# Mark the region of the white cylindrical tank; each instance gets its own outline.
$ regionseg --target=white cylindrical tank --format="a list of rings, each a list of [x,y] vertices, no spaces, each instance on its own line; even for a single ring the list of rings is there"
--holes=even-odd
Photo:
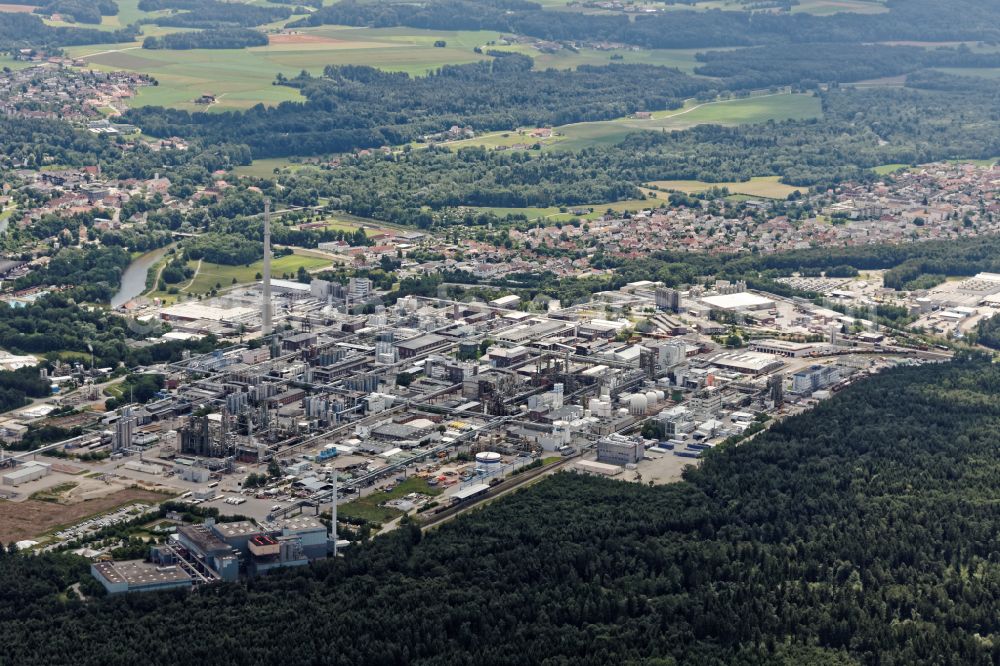
[[[645,395],[641,394],[635,394],[630,398],[629,405],[629,412],[634,415],[644,414],[649,406]]]
[[[657,398],[657,402],[661,402],[666,399],[665,398],[665,392],[662,390],[657,390],[655,391]]]
[[[659,401],[657,395],[655,391],[650,390],[645,393],[645,397],[647,402],[647,406],[652,406],[656,405]]]
[[[500,454],[495,452],[481,452],[476,454],[476,463],[479,465],[499,465],[502,459]]]

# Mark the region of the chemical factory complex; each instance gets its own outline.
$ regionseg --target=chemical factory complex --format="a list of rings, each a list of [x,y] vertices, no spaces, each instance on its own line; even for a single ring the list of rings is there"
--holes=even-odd
[[[151,401],[105,413],[97,426],[76,437],[4,459],[0,491],[15,502],[70,482],[136,486],[165,494],[141,509],[91,519],[25,545],[44,548],[77,543],[94,559],[93,574],[111,593],[185,587],[262,575],[273,568],[300,565],[334,554],[368,529],[391,530],[403,515],[430,527],[469,507],[555,471],[572,471],[646,483],[673,482],[711,446],[743,441],[774,420],[806,408],[853,380],[894,363],[924,362],[944,354],[902,346],[884,336],[870,320],[809,302],[749,290],[745,284],[717,281],[674,290],[653,282],[636,282],[574,306],[523,307],[518,296],[501,296],[489,302],[460,302],[437,297],[406,296],[385,307],[369,280],[293,282],[271,278],[268,237],[263,280],[204,301],[146,308],[142,316],[171,323],[173,335],[215,335],[235,343],[212,353],[140,370],[164,376],[164,387]],[[150,516],[161,518],[140,557],[114,560],[95,537]],[[59,402],[56,397],[21,411],[24,420]],[[7,437],[17,437],[17,420],[0,423]],[[866,285],[861,283],[852,305],[864,305]],[[827,288],[846,294],[847,281],[833,281]],[[95,461],[82,454],[108,452]],[[751,339],[732,341],[738,330]]]

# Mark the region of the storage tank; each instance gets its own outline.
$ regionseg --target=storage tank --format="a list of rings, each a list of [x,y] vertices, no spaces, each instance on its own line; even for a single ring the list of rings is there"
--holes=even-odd
[[[643,394],[634,394],[629,401],[629,412],[634,415],[638,415],[645,414],[648,407],[648,402],[646,396]]]
[[[650,407],[655,406],[659,401],[656,392],[652,390],[645,392],[645,397],[647,402],[647,406]]]
[[[501,454],[494,452],[481,452],[476,454],[476,464],[482,466],[490,466],[499,465],[501,462]]]

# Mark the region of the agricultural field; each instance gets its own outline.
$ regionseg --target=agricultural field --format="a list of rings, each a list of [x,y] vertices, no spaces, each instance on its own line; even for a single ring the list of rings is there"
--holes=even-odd
[[[736,125],[785,120],[816,118],[822,116],[820,101],[810,94],[775,94],[742,99],[724,100],[705,103],[690,101],[681,109],[654,112],[650,119],[622,118],[608,121],[586,122],[554,127],[552,137],[540,138],[531,135],[531,129],[524,128],[514,131],[496,132],[443,144],[453,148],[478,146],[492,148],[539,144],[543,149],[566,150],[578,150],[589,147],[615,144],[620,142],[630,133],[640,130],[681,130],[704,124]]]
[[[871,170],[878,175],[888,175],[909,167],[909,165],[903,164],[888,164],[875,167]]]
[[[799,0],[798,4],[792,7],[792,13],[808,13],[816,15],[828,15],[838,13],[878,14],[889,11],[884,2],[877,0]]]
[[[432,31],[406,28],[364,29],[338,27],[322,27],[281,34],[270,34],[271,44],[247,49],[209,50],[144,50],[140,43],[81,46],[66,48],[68,54],[85,61],[95,68],[108,71],[120,69],[149,74],[157,79],[159,86],[142,88],[131,102],[135,106],[159,105],[185,109],[213,111],[248,108],[258,103],[271,105],[303,99],[297,91],[288,87],[271,85],[279,72],[291,78],[304,70],[319,76],[325,66],[340,64],[368,65],[421,76],[444,65],[475,62],[486,57],[474,52],[473,48],[499,38],[499,33],[468,31]],[[218,102],[208,107],[196,105],[193,100],[204,94],[214,95]],[[156,27],[146,25],[145,34],[157,34]],[[448,46],[441,48],[432,46],[437,40],[444,40]]]
[[[309,168],[310,165],[298,162],[294,162],[288,158],[264,158],[253,160],[251,165],[234,167],[233,172],[238,175],[255,177],[260,178],[272,178],[276,169],[280,171],[288,170],[293,172],[300,169]]]
[[[469,210],[480,212],[490,212],[500,217],[504,217],[508,215],[523,215],[530,221],[539,220],[552,223],[559,222],[567,222],[574,219],[587,220],[596,220],[610,210],[619,213],[627,211],[637,212],[655,206],[657,198],[664,199],[665,194],[643,189],[649,199],[635,199],[606,203],[599,203],[566,207],[468,207]]]
[[[551,53],[541,52],[530,44],[494,45],[487,48],[503,51],[517,52],[533,58],[535,63],[534,69],[539,70],[551,68],[562,69],[574,69],[581,65],[604,65],[613,63],[636,64],[648,64],[675,68],[690,74],[699,63],[695,58],[695,53],[722,49],[660,49],[626,48],[602,50],[581,47],[576,52],[564,49]],[[612,55],[616,56],[615,60],[611,59]]]
[[[727,188],[731,193],[756,197],[779,199],[784,199],[792,193],[803,189],[780,183],[777,176],[771,177],[759,177],[753,178],[746,182],[731,182],[711,183],[700,181],[690,180],[656,181],[648,184],[657,187],[660,191],[671,190],[692,194],[701,192],[714,188]]]
[[[850,13],[873,14],[889,11],[883,0],[800,0],[791,7],[791,13],[805,13],[823,16],[838,13]],[[754,3],[750,0],[708,0],[696,2],[692,4],[680,3],[664,5],[652,5],[677,10],[686,10],[693,9],[707,11],[715,10],[732,11],[747,11]]]
[[[1000,68],[936,68],[936,71],[955,76],[964,76],[977,77],[987,79],[1000,79]]]
[[[649,119],[628,118],[599,122],[578,123],[559,127],[556,131],[561,135],[560,140],[552,145],[552,149],[567,150],[578,150],[586,147],[619,143],[630,133],[639,130],[681,130],[704,124],[735,125],[759,123],[769,121],[816,118],[821,116],[822,112],[819,100],[810,94],[775,94],[756,97],[704,103],[690,102],[678,110],[654,112]]]

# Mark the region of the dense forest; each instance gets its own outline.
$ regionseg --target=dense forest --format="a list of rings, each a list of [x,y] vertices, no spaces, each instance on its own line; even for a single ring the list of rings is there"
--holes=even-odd
[[[250,145],[255,157],[334,153],[410,142],[428,134],[445,131],[455,125],[470,126],[478,131],[510,129],[523,125],[551,125],[616,118],[638,111],[677,108],[684,100],[706,89],[705,83],[672,69],[641,65],[582,66],[575,70],[532,71],[532,59],[514,53],[490,61],[442,68],[423,78],[361,66],[328,66],[322,78],[306,75],[278,82],[301,89],[307,103],[286,102],[270,109],[260,105],[244,112],[191,112],[155,107],[132,109],[124,116],[152,136],[175,136]]]
[[[846,12],[820,17],[807,13],[781,14],[732,11],[672,11],[657,15],[639,15],[632,18],[624,14],[604,14],[543,10],[539,4],[520,0],[432,0],[420,3],[342,0],[323,8],[293,24],[314,26],[328,24],[385,27],[402,25],[430,29],[465,30],[493,30],[527,35],[547,40],[626,43],[651,48],[696,48],[796,42],[806,44],[822,42],[855,43],[886,41],[1000,41],[1000,8],[990,0],[888,0],[889,13],[870,15]]]
[[[29,402],[28,398],[39,398],[51,395],[51,389],[50,380],[42,378],[38,367],[25,367],[13,371],[9,370],[0,371],[0,409],[4,412],[24,406]]]
[[[46,25],[39,16],[33,14],[0,12],[0,52],[23,48],[51,49],[57,47],[92,44],[120,43],[134,41],[136,34],[134,26],[114,31],[97,29]]]
[[[143,22],[164,26],[186,28],[216,29],[230,27],[253,27],[289,18],[292,11],[285,7],[270,7],[246,4],[242,2],[228,2],[217,0],[140,0],[138,7],[144,11],[154,11],[166,9],[183,10],[175,13],[144,19]]]
[[[832,44],[775,44],[744,49],[711,51],[698,53],[696,57],[702,64],[695,68],[695,74],[723,79],[726,86],[732,89],[758,89],[770,86],[789,84],[805,89],[811,89],[822,83],[851,82],[901,75],[932,67],[977,67],[988,68],[1000,66],[1000,53],[975,53],[967,47],[927,49],[913,46],[891,46],[875,44]]]
[[[72,19],[79,23],[100,24],[103,16],[113,16],[118,14],[119,9],[117,3],[113,0],[54,0],[46,0],[42,2],[27,2],[31,5],[40,4],[34,13],[48,16],[58,14]]]
[[[89,246],[82,248],[65,247],[55,253],[44,268],[34,270],[14,281],[15,288],[20,289],[41,285],[49,285],[72,288],[80,300],[107,301],[120,284],[122,274],[130,262],[130,254],[120,247],[104,247]]]
[[[1000,513],[992,502],[1000,468],[997,462],[1000,368],[971,357],[951,364],[900,368],[854,385],[810,412],[784,420],[749,443],[714,450],[679,484],[658,487],[561,474],[472,512],[424,536],[410,526],[348,550],[341,560],[276,573],[247,585],[222,585],[195,594],[173,593],[79,601],[63,591],[85,576],[82,560],[73,556],[16,557],[0,566],[0,580],[11,602],[0,608],[1,660],[22,665],[255,663],[422,664],[867,664],[885,666],[944,664],[987,665],[1000,660],[1000,645],[989,639],[1000,630]]]
[[[217,29],[167,34],[158,37],[152,36],[146,37],[143,42],[143,49],[169,49],[178,50],[201,49],[240,49],[255,46],[265,46],[269,43],[267,36],[260,32],[245,28],[221,28]]]
[[[452,206],[493,206],[508,207],[570,205],[625,199],[641,196],[633,181],[628,180],[633,174],[621,173],[610,160],[600,161],[592,159],[597,154],[589,152],[579,154],[564,152],[533,154],[515,151],[496,152],[480,148],[464,148],[455,152],[442,148],[430,148],[399,153],[391,158],[367,157],[344,158],[336,168],[325,170],[307,170],[280,176],[279,181],[293,192],[296,187],[310,190],[320,197],[331,197],[331,205],[360,216],[417,224],[424,206],[435,210]]]

